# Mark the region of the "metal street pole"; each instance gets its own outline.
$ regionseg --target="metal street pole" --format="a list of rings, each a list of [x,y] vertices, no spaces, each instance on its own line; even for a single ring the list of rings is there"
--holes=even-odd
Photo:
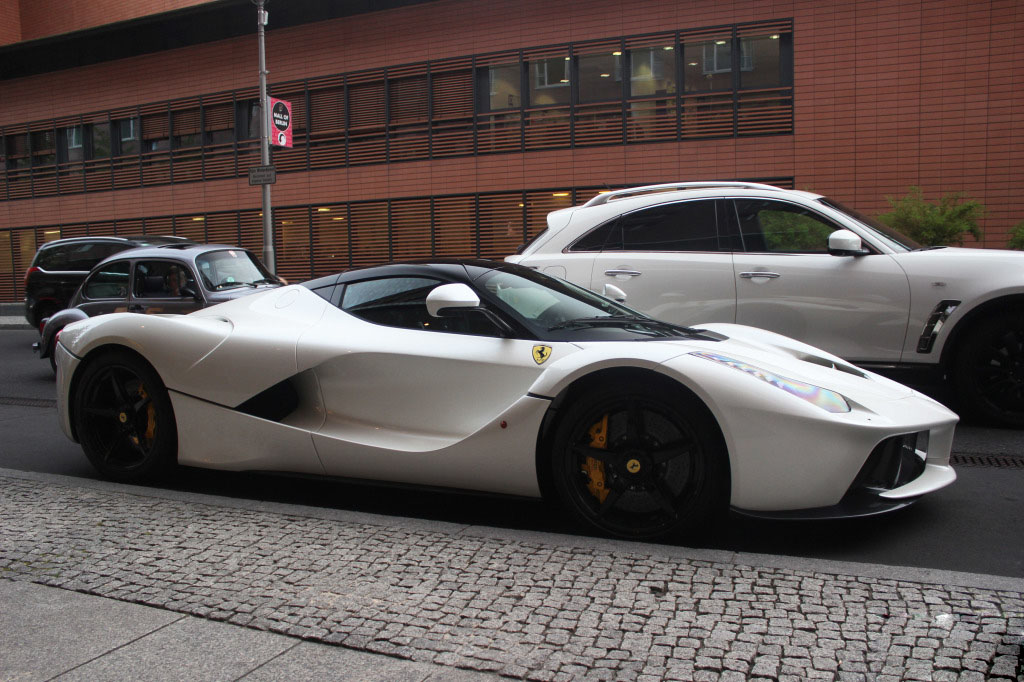
[[[258,30],[259,70],[260,98],[260,134],[261,164],[265,167],[270,165],[269,135],[269,114],[267,108],[267,88],[266,79],[267,75],[264,44],[265,28],[267,21],[267,14],[264,8],[266,0],[252,0],[257,8]],[[272,212],[271,205],[271,184],[262,184],[263,253],[263,262],[272,274],[276,274]]]

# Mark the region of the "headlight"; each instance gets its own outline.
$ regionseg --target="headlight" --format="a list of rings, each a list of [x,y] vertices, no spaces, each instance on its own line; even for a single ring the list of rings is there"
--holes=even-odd
[[[842,395],[834,391],[791,379],[785,378],[746,363],[718,354],[701,351],[694,351],[689,354],[723,364],[746,373],[768,383],[831,413],[843,413],[852,411],[850,405]]]

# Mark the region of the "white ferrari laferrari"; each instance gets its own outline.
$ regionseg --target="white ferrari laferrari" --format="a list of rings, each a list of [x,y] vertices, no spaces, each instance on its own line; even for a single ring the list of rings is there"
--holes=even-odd
[[[754,515],[823,518],[872,514],[900,508],[956,479],[948,460],[957,416],[926,396],[800,342],[763,330],[724,323],[685,327],[651,319],[600,295],[521,266],[483,260],[378,266],[267,291],[185,315],[107,314],[65,326],[57,346],[59,414],[62,427],[103,475],[120,481],[152,480],[175,464],[217,469],[277,471],[528,496],[555,496],[577,520],[602,532],[632,538],[662,537],[697,529],[729,508]]]

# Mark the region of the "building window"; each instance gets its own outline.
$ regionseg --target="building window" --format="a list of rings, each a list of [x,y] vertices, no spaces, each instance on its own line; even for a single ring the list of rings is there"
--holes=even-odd
[[[59,129],[59,155],[61,163],[66,163],[81,162],[84,158],[83,131],[82,125]]]
[[[118,144],[117,155],[133,155],[139,153],[139,139],[137,118],[121,119],[114,122]]]
[[[110,123],[98,123],[90,126],[91,140],[91,153],[89,157],[94,159],[107,158],[111,157],[111,136],[110,132],[111,128]]]
[[[630,62],[630,96],[634,97],[651,95],[672,94],[676,92],[676,53],[674,45],[666,45],[659,47],[655,47],[635,49],[629,52]]]
[[[771,88],[791,85],[791,74],[792,34],[771,33],[763,36],[751,37],[740,42],[746,47],[748,59],[748,68],[741,69],[740,79],[742,88]],[[790,65],[786,66],[788,60]]]
[[[571,63],[568,57],[554,57],[530,62],[531,88],[529,106],[535,106],[570,104],[570,71]]]
[[[141,117],[142,148],[143,152],[153,152],[166,151],[170,148],[169,119],[165,112]]]
[[[52,130],[47,130],[31,133],[32,151],[32,167],[52,165],[56,164],[56,155],[55,132]]]
[[[259,139],[261,133],[260,126],[260,116],[261,108],[257,99],[238,101],[236,107],[236,127],[238,140]]]
[[[175,149],[199,146],[201,142],[200,125],[200,110],[196,108],[182,111],[174,111],[172,115],[173,137],[173,145]]]
[[[11,169],[28,168],[30,165],[30,157],[28,151],[28,134],[22,134],[18,135],[6,135],[5,150],[6,168]]]
[[[579,88],[578,97],[580,102],[592,102],[618,100],[622,98],[622,52],[617,50],[612,52],[598,55],[582,55],[577,58],[578,78]]]
[[[482,111],[496,111],[522,107],[522,98],[521,67],[519,63],[486,67],[480,71],[486,79],[485,88],[486,96],[483,100]]]

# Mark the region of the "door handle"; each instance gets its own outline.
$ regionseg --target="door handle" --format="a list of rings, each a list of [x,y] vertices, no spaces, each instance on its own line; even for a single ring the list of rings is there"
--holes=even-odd
[[[609,269],[611,270],[606,270],[604,274],[607,276],[626,276],[631,277],[640,276],[642,272],[634,270],[626,269]]]
[[[139,304],[132,304],[127,307],[127,312],[143,312],[145,309],[143,305]]]
[[[742,278],[749,279],[760,277],[771,279],[778,278],[781,276],[779,273],[763,271],[757,271],[755,272],[742,272],[738,275]]]

